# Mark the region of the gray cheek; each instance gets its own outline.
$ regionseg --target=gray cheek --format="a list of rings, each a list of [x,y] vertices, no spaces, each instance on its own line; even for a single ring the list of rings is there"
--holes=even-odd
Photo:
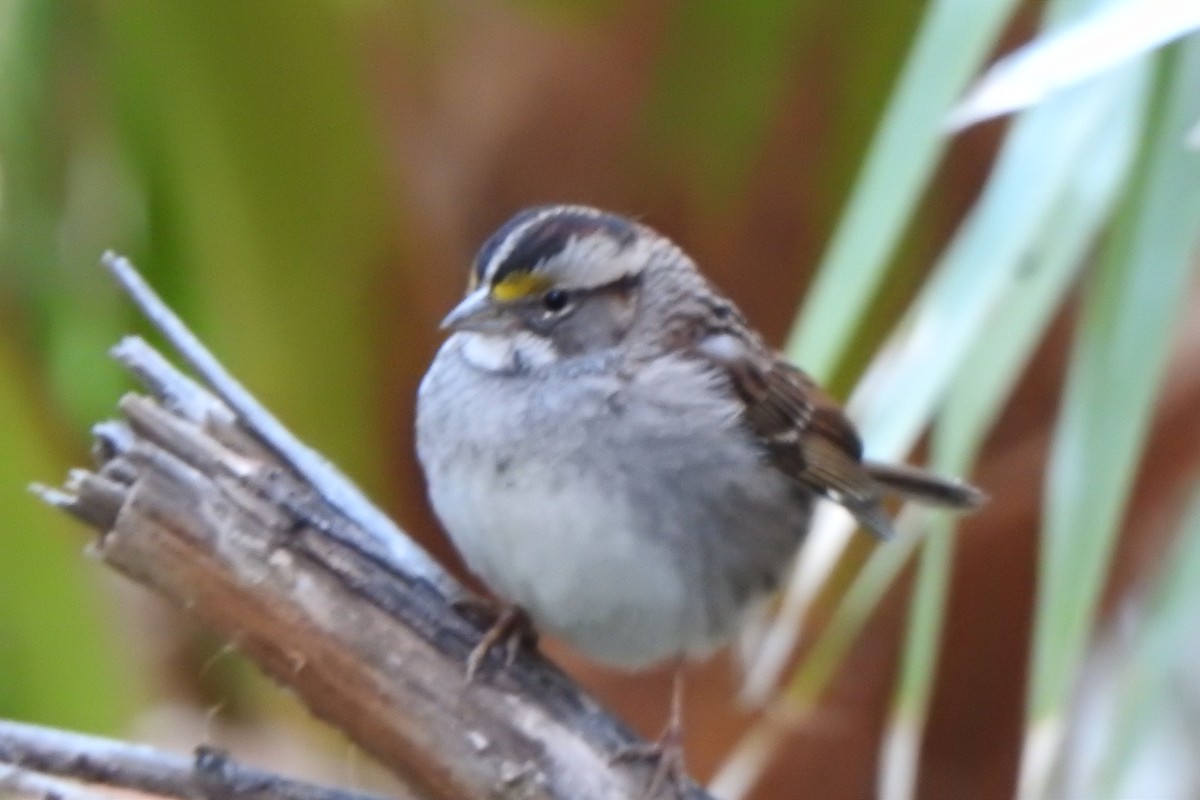
[[[567,315],[557,320],[549,330],[549,335],[561,355],[570,356],[612,347],[620,342],[632,324],[632,308],[612,298],[604,297],[588,298]]]

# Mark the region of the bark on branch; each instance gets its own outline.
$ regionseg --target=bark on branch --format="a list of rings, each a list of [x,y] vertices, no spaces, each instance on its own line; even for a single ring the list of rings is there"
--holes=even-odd
[[[126,339],[112,352],[149,390],[120,400],[121,419],[95,426],[98,469],[73,471],[64,490],[39,488],[42,497],[100,531],[95,550],[105,562],[185,608],[228,639],[276,680],[292,689],[313,713],[333,724],[395,772],[419,796],[438,799],[515,798],[573,800],[640,798],[649,773],[639,765],[611,764],[611,756],[639,740],[538,653],[521,653],[510,669],[494,664],[472,683],[465,682],[463,663],[482,630],[449,606],[462,589],[319,455],[298,442],[233,380],[155,296],[126,260],[108,253],[103,262],[213,393],[183,375],[139,338]],[[690,786],[688,800],[702,800],[709,795]]]
[[[134,790],[150,796],[188,800],[199,798],[254,800],[384,800],[378,796],[323,787],[237,764],[221,751],[198,747],[192,759],[140,745],[133,745],[104,738],[9,721],[0,721],[0,765],[12,765],[6,769],[0,766],[0,797],[95,798],[95,793],[80,787],[80,783]]]

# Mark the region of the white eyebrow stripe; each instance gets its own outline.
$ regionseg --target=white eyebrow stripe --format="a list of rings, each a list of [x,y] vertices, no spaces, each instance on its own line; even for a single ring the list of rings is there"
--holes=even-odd
[[[611,285],[618,281],[641,273],[647,260],[641,239],[630,246],[625,246],[609,237],[600,236],[573,237],[556,257],[564,262],[586,263],[591,267],[585,275],[576,275],[571,288],[586,290]]]
[[[551,218],[559,216],[576,215],[594,218],[601,218],[605,213],[593,207],[578,205],[558,205],[547,207],[514,229],[501,243],[493,253],[483,272],[483,283],[491,283],[500,265],[504,263],[527,232],[532,228]]]

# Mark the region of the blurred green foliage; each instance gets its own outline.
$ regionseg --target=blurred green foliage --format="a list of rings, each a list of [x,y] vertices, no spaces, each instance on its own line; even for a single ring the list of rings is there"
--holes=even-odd
[[[95,263],[102,249],[114,247],[134,254],[158,288],[257,393],[368,485],[382,486],[385,450],[368,413],[378,389],[364,309],[389,250],[382,145],[372,125],[363,78],[350,40],[351,9],[339,4],[231,3],[217,4],[6,2],[0,128],[3,175],[0,294],[5,362],[0,372],[7,412],[0,421],[5,515],[0,530],[4,604],[0,655],[8,680],[0,680],[0,705],[16,715],[116,730],[130,710],[126,692],[105,690],[120,668],[114,654],[121,639],[98,604],[80,590],[79,539],[23,492],[29,480],[55,481],[78,456],[87,426],[107,416],[127,383],[103,355],[122,333],[141,326]]]

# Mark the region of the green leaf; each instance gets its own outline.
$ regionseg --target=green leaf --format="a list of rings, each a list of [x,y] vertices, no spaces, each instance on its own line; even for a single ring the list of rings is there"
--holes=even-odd
[[[992,117],[1031,106],[1055,92],[1079,84],[1129,60],[1152,51],[1200,27],[1200,4],[1167,0],[1122,0],[1098,7],[1089,15],[1044,35],[997,62],[950,114],[947,123],[952,129],[959,129]]]
[[[850,407],[875,458],[901,458],[952,391],[957,369],[968,368],[951,405],[937,466],[951,473],[967,472],[979,441],[994,419],[1113,204],[1126,175],[1144,117],[1149,73],[1144,65],[1132,65],[1093,84],[1057,98],[1025,114],[1011,130],[982,195],[898,329],[851,399]],[[818,700],[878,600],[907,563],[912,544],[893,542],[874,550],[803,662],[788,682],[788,706],[805,710]],[[794,642],[807,605],[816,596],[850,536],[848,527],[814,526],[781,613],[766,638],[773,648],[753,664],[747,683],[754,689],[770,684],[772,669],[786,662],[781,641]],[[920,620],[912,665],[932,664],[934,620]],[[913,677],[911,709],[923,705],[921,683],[934,680],[931,672]],[[937,586],[929,591],[925,613],[937,615]]]
[[[1138,759],[1161,739],[1168,759],[1176,754],[1172,750],[1194,751],[1194,739],[1186,706],[1176,709],[1177,687],[1195,686],[1194,648],[1198,642],[1200,611],[1200,486],[1194,492],[1175,541],[1162,560],[1161,569],[1142,609],[1136,614],[1138,626],[1116,656],[1120,660],[1112,684],[1107,685],[1113,713],[1106,726],[1107,740],[1088,789],[1094,796],[1113,797],[1146,794],[1145,777],[1137,774]],[[1177,772],[1195,777],[1196,765],[1193,760],[1180,763]],[[1157,778],[1168,784],[1173,775],[1161,775]],[[1095,731],[1076,731],[1082,737]]]
[[[874,296],[907,225],[914,216],[924,190],[947,143],[941,121],[992,46],[1016,4],[1011,0],[981,0],[969,4],[952,0],[936,0],[930,4],[916,40],[872,142],[858,180],[796,321],[785,352],[821,381],[832,376],[866,308]]]
[[[1049,466],[1028,703],[1029,725],[1023,764],[1022,791],[1027,797],[1041,796],[1058,750],[1064,709],[1090,634],[1097,603],[1163,375],[1171,331],[1181,308],[1200,231],[1200,158],[1182,147],[1187,129],[1200,112],[1200,42],[1190,42],[1170,53],[1160,103],[1152,118],[1133,189],[1129,192],[1086,294]]]
[[[980,198],[882,352],[863,377],[849,404],[871,452],[887,458],[900,457],[910,448],[944,396],[967,353],[1030,260],[1032,252],[1060,204],[1071,201],[1080,175],[1095,168],[1096,143],[1111,128],[1130,124],[1120,117],[1140,118],[1149,76],[1144,64],[1133,64],[1027,112],[1013,127]]]
[[[1116,115],[1114,124],[1100,131],[1089,159],[1090,169],[1078,171],[1065,199],[1053,212],[1029,261],[985,327],[989,334],[976,338],[934,427],[931,468],[944,474],[968,475],[984,438],[998,416],[1078,272],[1097,233],[1112,212],[1131,167],[1143,121],[1141,113]],[[936,678],[936,658],[939,647],[953,543],[951,522],[942,515],[933,515],[915,581],[900,676],[881,758],[879,796],[896,799],[913,796],[922,734]]]
[[[1033,251],[1062,204],[1075,201],[1075,187],[1088,187],[1093,179],[1086,177],[1111,130],[1124,130],[1141,116],[1148,75],[1142,65],[1132,65],[1099,82],[1060,97],[1023,115],[1010,133],[982,195],[888,343],[865,374],[847,407],[858,424],[870,456],[883,460],[902,458],[931,420],[977,337],[987,334],[987,324],[1004,306],[1004,299],[1034,255]],[[816,522],[800,557],[781,612],[764,639],[770,645],[752,666],[747,682],[750,696],[760,696],[784,663],[799,632],[799,623],[847,545],[853,530],[842,517],[827,526]]]
[[[953,559],[953,524],[945,513],[930,516],[926,537],[921,546],[916,578],[910,603],[909,620],[892,710],[881,753],[878,780],[878,793],[881,800],[898,800],[915,796],[921,740],[935,683],[938,654]],[[934,458],[934,467],[943,468],[945,459]]]

